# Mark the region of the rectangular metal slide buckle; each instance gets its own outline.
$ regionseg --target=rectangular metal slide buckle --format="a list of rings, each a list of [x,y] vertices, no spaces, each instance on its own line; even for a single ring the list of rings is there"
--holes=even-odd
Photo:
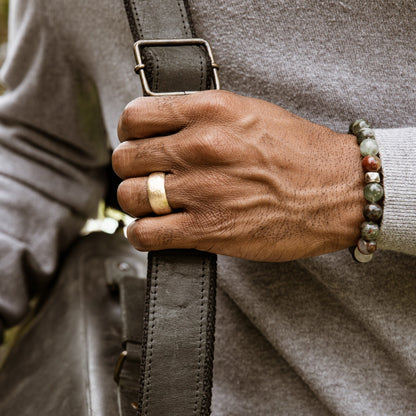
[[[213,73],[214,89],[219,90],[220,86],[218,71],[219,67],[215,62],[210,44],[206,40],[198,38],[191,38],[187,39],[169,39],[147,40],[139,40],[134,45],[134,51],[137,64],[135,67],[135,72],[139,73],[144,92],[150,96],[184,95],[199,92],[197,91],[167,92],[156,93],[151,90],[145,73],[145,65],[143,61],[141,48],[152,46],[170,46],[193,45],[203,45],[206,49],[211,62]]]
[[[118,384],[120,380],[120,376],[124,363],[126,360],[128,354],[126,350],[120,354],[120,355],[116,365],[113,377],[114,381]]]

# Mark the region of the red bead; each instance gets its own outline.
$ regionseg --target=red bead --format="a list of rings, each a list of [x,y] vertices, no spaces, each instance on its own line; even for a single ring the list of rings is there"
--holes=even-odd
[[[365,172],[377,172],[381,167],[381,160],[376,156],[372,155],[368,155],[362,159],[362,166]]]

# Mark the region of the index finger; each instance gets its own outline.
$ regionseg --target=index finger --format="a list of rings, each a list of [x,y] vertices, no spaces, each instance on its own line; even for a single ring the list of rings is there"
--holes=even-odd
[[[168,135],[176,133],[197,121],[214,116],[224,116],[224,114],[229,108],[228,96],[231,94],[224,91],[213,90],[209,91],[204,91],[193,94],[178,96],[154,97],[140,97],[135,99],[126,106],[120,118],[118,126],[118,135],[121,142],[128,140],[145,138]]]
[[[152,137],[172,134],[182,129],[188,125],[190,118],[187,109],[191,106],[187,102],[190,98],[186,96],[173,96],[171,97],[140,97],[135,99],[126,106],[120,118],[118,125],[118,136],[121,142],[128,140]]]

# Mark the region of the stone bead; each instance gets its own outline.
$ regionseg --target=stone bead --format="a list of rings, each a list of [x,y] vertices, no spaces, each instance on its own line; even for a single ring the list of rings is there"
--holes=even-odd
[[[354,259],[358,262],[361,263],[366,263],[371,261],[373,257],[373,254],[368,254],[368,255],[361,253],[357,246],[355,248],[353,254]]]
[[[361,237],[366,240],[376,240],[379,234],[379,225],[373,222],[368,222],[366,221],[361,224]]]
[[[363,240],[365,239],[361,238],[358,241],[357,246],[359,251],[363,254],[367,255],[372,254],[376,251],[377,247],[377,245],[376,241],[372,240],[372,241]]]
[[[378,202],[383,197],[384,193],[383,187],[380,184],[376,183],[370,183],[365,186],[364,191],[364,196],[367,201],[372,202]]]
[[[381,166],[381,161],[378,157],[373,155],[365,156],[362,160],[362,166],[365,172],[376,172],[380,170]]]
[[[381,206],[375,203],[371,203],[366,205],[364,209],[363,214],[366,220],[375,222],[379,220],[382,216],[383,211]]]
[[[377,172],[366,172],[365,175],[365,182],[366,184],[371,183],[380,183],[381,179],[380,178],[380,174]]]
[[[360,147],[360,152],[363,157],[370,155],[375,155],[379,152],[379,148],[376,141],[373,139],[366,139],[361,142]]]
[[[360,129],[365,128],[370,128],[370,124],[367,121],[360,119],[351,123],[349,128],[349,132],[355,135],[357,135]]]
[[[360,144],[366,139],[375,139],[375,133],[373,129],[367,128],[363,128],[359,130],[356,135],[358,144]]]

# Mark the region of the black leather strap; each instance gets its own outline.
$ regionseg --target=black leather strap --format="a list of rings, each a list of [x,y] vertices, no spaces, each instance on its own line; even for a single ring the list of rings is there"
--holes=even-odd
[[[171,251],[149,253],[146,303],[138,412],[142,416],[206,416],[210,414],[214,341],[216,272],[216,255],[190,250],[175,250]],[[154,46],[144,48],[145,71],[151,90],[155,92],[196,91],[211,88],[212,70],[205,48],[200,46],[181,45],[177,46]],[[123,0],[134,40],[181,39],[195,37],[187,5],[183,0]]]
[[[141,369],[141,396],[139,402],[139,414],[152,416],[209,415],[210,411],[212,379],[212,370],[214,346],[216,256],[192,250],[170,251],[149,253],[148,288],[146,302],[146,314],[144,338],[145,345]]]
[[[161,46],[145,48],[144,53],[146,66],[145,71],[152,90],[158,92],[187,91],[196,91],[210,89],[212,77],[211,65],[208,64],[209,59],[204,48],[200,46]],[[125,6],[134,42],[141,39],[151,40],[158,39],[183,39],[195,37],[186,3],[182,0],[124,0]]]

